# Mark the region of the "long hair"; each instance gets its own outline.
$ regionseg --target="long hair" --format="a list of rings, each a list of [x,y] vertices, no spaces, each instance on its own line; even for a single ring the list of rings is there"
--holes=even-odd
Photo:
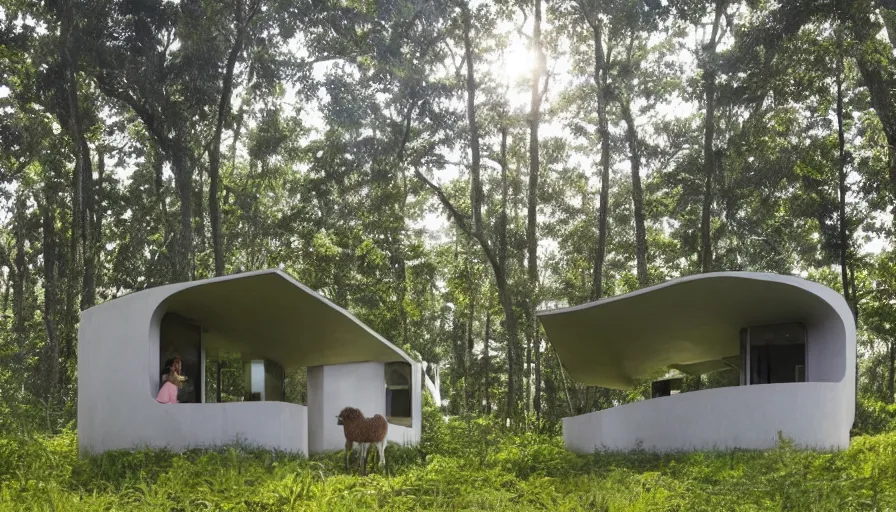
[[[181,375],[174,369],[176,365],[175,363],[179,363],[182,368],[182,362],[179,356],[166,361],[162,374],[162,380],[171,382],[179,389],[183,387],[183,383],[187,378]]]

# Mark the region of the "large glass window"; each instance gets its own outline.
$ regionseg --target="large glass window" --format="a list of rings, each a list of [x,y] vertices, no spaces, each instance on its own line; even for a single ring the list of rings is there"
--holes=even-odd
[[[806,363],[806,332],[804,326],[798,323],[786,323],[751,327],[747,331],[748,341],[747,346],[746,363],[748,368],[749,384],[787,383],[804,382],[806,377],[805,367]]]
[[[182,403],[201,403],[201,364],[201,327],[187,319],[172,313],[168,313],[163,317],[160,332],[160,359],[159,364],[160,372],[158,386],[162,387],[161,372],[165,367],[166,362],[176,357],[180,357],[182,361],[182,375],[187,378],[183,386],[178,392],[178,401]]]
[[[287,370],[273,360],[255,358],[250,355],[233,352],[213,351],[207,355],[206,386],[207,402],[262,401],[280,401],[301,404],[306,403],[305,368]]]

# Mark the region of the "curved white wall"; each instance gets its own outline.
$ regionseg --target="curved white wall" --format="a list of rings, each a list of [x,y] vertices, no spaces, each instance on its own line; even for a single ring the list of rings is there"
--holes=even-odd
[[[159,360],[159,329],[166,299],[176,292],[203,283],[191,282],[165,286],[127,295],[82,311],[78,337],[78,428],[79,450],[83,453],[97,453],[109,450],[148,447],[164,447],[176,450],[219,445],[240,441],[257,446],[307,454],[309,450],[309,425],[322,425],[331,420],[326,436],[333,436],[331,428],[338,429],[335,418],[337,411],[328,416],[329,409],[307,407],[283,402],[238,402],[218,404],[159,404],[154,398],[158,390]],[[365,367],[365,372],[333,370],[332,378],[347,380],[338,400],[327,402],[334,404],[353,393],[359,393],[361,407],[367,415],[385,410],[385,388],[383,362],[318,368]],[[411,363],[415,370],[414,425],[410,438],[419,440],[420,424],[420,396],[419,365]],[[235,279],[251,277],[250,273],[220,279]],[[368,402],[382,409],[368,412]],[[309,371],[309,395],[312,387],[313,372]]]
[[[640,448],[652,451],[704,450],[742,448],[747,449],[767,449],[776,446],[779,430],[783,436],[806,448],[839,449],[848,447],[852,418],[842,402],[837,384],[809,382],[805,383],[773,384],[707,389],[641,401],[583,415],[563,419],[563,434],[566,445],[572,452],[587,453],[602,449],[622,451]]]

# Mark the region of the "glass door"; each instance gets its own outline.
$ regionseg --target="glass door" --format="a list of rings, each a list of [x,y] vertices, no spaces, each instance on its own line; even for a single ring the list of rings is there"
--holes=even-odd
[[[806,377],[806,334],[805,327],[799,323],[784,323],[778,324],[749,327],[746,331],[747,340],[745,360],[748,380],[747,384],[758,384],[804,382]]]
[[[190,320],[175,314],[169,313],[163,318],[160,333],[160,370],[164,370],[166,362],[176,357],[180,357],[182,361],[182,375],[187,378],[183,386],[178,393],[178,401],[182,403],[201,403],[201,386],[205,383],[201,382],[201,327]],[[160,374],[159,387],[163,383]]]

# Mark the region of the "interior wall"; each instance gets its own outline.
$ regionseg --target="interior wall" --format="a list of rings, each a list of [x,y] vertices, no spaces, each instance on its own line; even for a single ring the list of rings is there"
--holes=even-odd
[[[814,319],[807,324],[807,360],[806,377],[808,381],[823,382],[840,382],[846,374],[846,342],[843,324],[834,314]]]

